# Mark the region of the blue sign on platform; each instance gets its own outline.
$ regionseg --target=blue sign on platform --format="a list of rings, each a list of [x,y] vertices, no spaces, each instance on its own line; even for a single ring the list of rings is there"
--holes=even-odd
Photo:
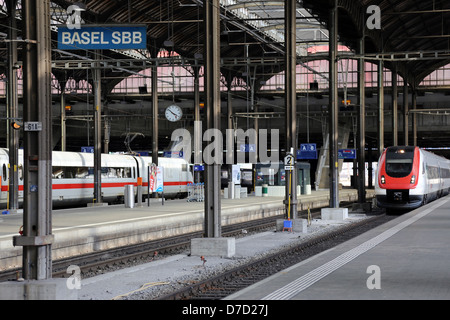
[[[204,165],[194,165],[194,170],[195,172],[200,171],[204,171]]]
[[[339,149],[338,152],[338,159],[356,159],[356,150],[354,149]]]
[[[81,29],[70,28],[63,26],[58,27],[58,49],[63,50],[85,50],[108,49],[146,49],[147,45],[147,28],[144,26],[97,26],[81,25]]]
[[[243,152],[256,152],[256,145],[254,144],[241,144],[240,147],[240,151]]]
[[[317,159],[317,149],[316,144],[301,144],[300,148],[297,152],[297,160],[304,160],[308,159],[313,160]]]
[[[81,152],[84,153],[94,153],[94,147],[81,147]]]
[[[163,153],[163,157],[170,158],[183,158],[183,151],[164,151]]]

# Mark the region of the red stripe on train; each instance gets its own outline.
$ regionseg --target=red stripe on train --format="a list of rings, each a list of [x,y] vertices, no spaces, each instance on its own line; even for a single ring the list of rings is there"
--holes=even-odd
[[[77,183],[75,184],[53,184],[51,188],[55,190],[68,189],[79,189],[94,188],[94,183]],[[102,188],[106,188],[123,187],[126,185],[132,185],[137,186],[137,183],[127,183],[121,182],[123,183],[102,183]],[[175,181],[171,182],[164,182],[164,186],[185,186],[191,182],[185,181]],[[1,192],[8,192],[8,185],[4,186],[1,186]],[[23,191],[23,185],[19,185],[19,191]],[[147,187],[149,183],[143,183],[143,187]]]

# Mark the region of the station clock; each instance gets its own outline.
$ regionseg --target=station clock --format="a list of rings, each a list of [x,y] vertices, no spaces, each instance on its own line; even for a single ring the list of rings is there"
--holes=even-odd
[[[171,105],[165,109],[165,116],[168,121],[174,122],[179,121],[182,117],[183,113],[182,108],[176,105]]]

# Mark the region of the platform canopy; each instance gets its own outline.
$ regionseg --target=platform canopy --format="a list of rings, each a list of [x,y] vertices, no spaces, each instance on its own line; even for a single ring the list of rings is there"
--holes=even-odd
[[[340,42],[349,46],[354,49],[364,32],[366,55],[375,57],[383,52],[387,67],[391,68],[396,64],[399,74],[406,78],[411,85],[416,86],[428,75],[437,69],[450,63],[450,2],[442,0],[428,0],[424,1],[408,0],[337,0],[339,8],[339,28]],[[336,0],[303,0],[303,6],[320,21],[327,25],[329,17],[329,8]],[[373,9],[379,9],[380,29],[367,27],[367,23],[374,13]],[[372,19],[368,22],[373,24]]]
[[[423,1],[409,0],[304,0],[297,3],[297,50],[299,57],[310,55],[309,48],[319,45],[328,45],[328,20],[330,4],[338,1],[339,8],[339,26],[340,42],[354,49],[364,30],[366,38],[366,55],[385,53],[386,67],[392,68],[395,64],[400,75],[408,78],[410,85],[416,85],[428,75],[437,69],[449,63],[450,39],[450,2],[441,0],[429,0]],[[148,50],[136,50],[104,51],[103,59],[135,59],[139,60],[151,58],[161,49],[175,52],[186,59],[202,58],[204,37],[203,22],[203,0],[85,0],[79,1],[53,0],[51,12],[54,33],[53,38],[53,61],[93,58],[90,52],[65,51],[57,50],[57,26],[67,23],[67,9],[73,5],[79,5],[82,9],[81,13],[82,23],[93,24],[143,24],[147,26]],[[221,0],[221,40],[222,74],[245,78],[247,64],[233,58],[257,57],[262,60],[252,62],[257,66],[255,83],[261,85],[275,74],[284,70],[284,62],[276,59],[284,57],[284,0],[249,1],[245,0]],[[105,89],[111,89],[124,78],[139,72],[138,67],[121,66],[104,71],[105,76],[110,75],[111,79]],[[372,6],[376,6],[380,9],[381,29],[370,30],[364,27],[371,14],[367,10]],[[8,16],[6,0],[0,0],[0,20],[5,28],[0,34],[6,34]],[[72,69],[69,76],[75,79],[86,79],[86,71]],[[54,68],[53,72],[58,79],[65,80],[66,70]],[[17,16],[21,15],[19,2]]]
[[[52,61],[86,60],[94,59],[94,53],[89,51],[57,50],[57,34],[58,26],[63,26],[67,23],[68,15],[67,9],[75,4],[81,8],[79,12],[82,24],[142,24],[147,26],[147,50],[103,50],[102,58],[106,60],[129,59],[143,60],[154,58],[161,48],[175,53],[184,59],[182,63],[202,65],[204,35],[203,14],[203,0],[170,0],[166,1],[156,0],[85,0],[81,1],[53,0],[51,6],[53,37],[52,47],[53,51]],[[256,66],[256,84],[262,85],[275,74],[284,70],[284,0],[260,1],[220,0],[221,23],[220,27],[222,67],[221,72],[226,76],[229,72],[234,77],[245,78],[248,64],[244,57],[260,58],[251,62],[252,67]],[[328,33],[324,26],[307,10],[299,2],[297,12],[297,51],[300,57],[306,55],[309,47],[328,41]],[[104,69],[103,74],[111,79],[105,88],[111,90],[124,78],[137,73],[152,64],[131,66],[123,63],[114,68]],[[52,70],[58,80],[64,80],[67,76],[81,80],[86,79],[86,70],[74,68],[64,68],[60,65]],[[7,33],[8,11],[6,0],[0,0],[0,20],[5,28],[4,32],[0,29],[0,36]],[[19,35],[21,28],[21,10],[19,1],[17,14]],[[231,60],[238,57],[242,60]]]

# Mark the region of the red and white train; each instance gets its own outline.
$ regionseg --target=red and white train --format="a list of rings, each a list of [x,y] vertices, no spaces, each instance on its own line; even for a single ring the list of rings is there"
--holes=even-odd
[[[413,209],[421,206],[442,196],[449,194],[450,188],[450,160],[413,146],[396,146],[386,148],[380,158],[378,163],[377,176],[375,186],[375,192],[378,206],[389,209]]]
[[[52,197],[54,206],[67,205],[77,205],[93,201],[94,176],[93,178],[94,155],[89,153],[67,152],[53,151],[52,156]],[[101,161],[101,178],[103,202],[115,202],[123,198],[125,185],[137,185],[137,177],[142,178],[143,194],[147,195],[148,177],[148,168],[152,163],[152,158],[128,155],[122,155],[102,154]],[[158,158],[158,164],[164,168],[164,196],[168,198],[180,198],[187,196],[187,187],[193,180],[189,165],[184,159],[164,158]],[[7,205],[9,182],[9,156],[8,149],[0,148],[0,205],[4,209]],[[19,150],[19,163],[18,167],[19,185],[19,202],[23,202],[23,150]]]

